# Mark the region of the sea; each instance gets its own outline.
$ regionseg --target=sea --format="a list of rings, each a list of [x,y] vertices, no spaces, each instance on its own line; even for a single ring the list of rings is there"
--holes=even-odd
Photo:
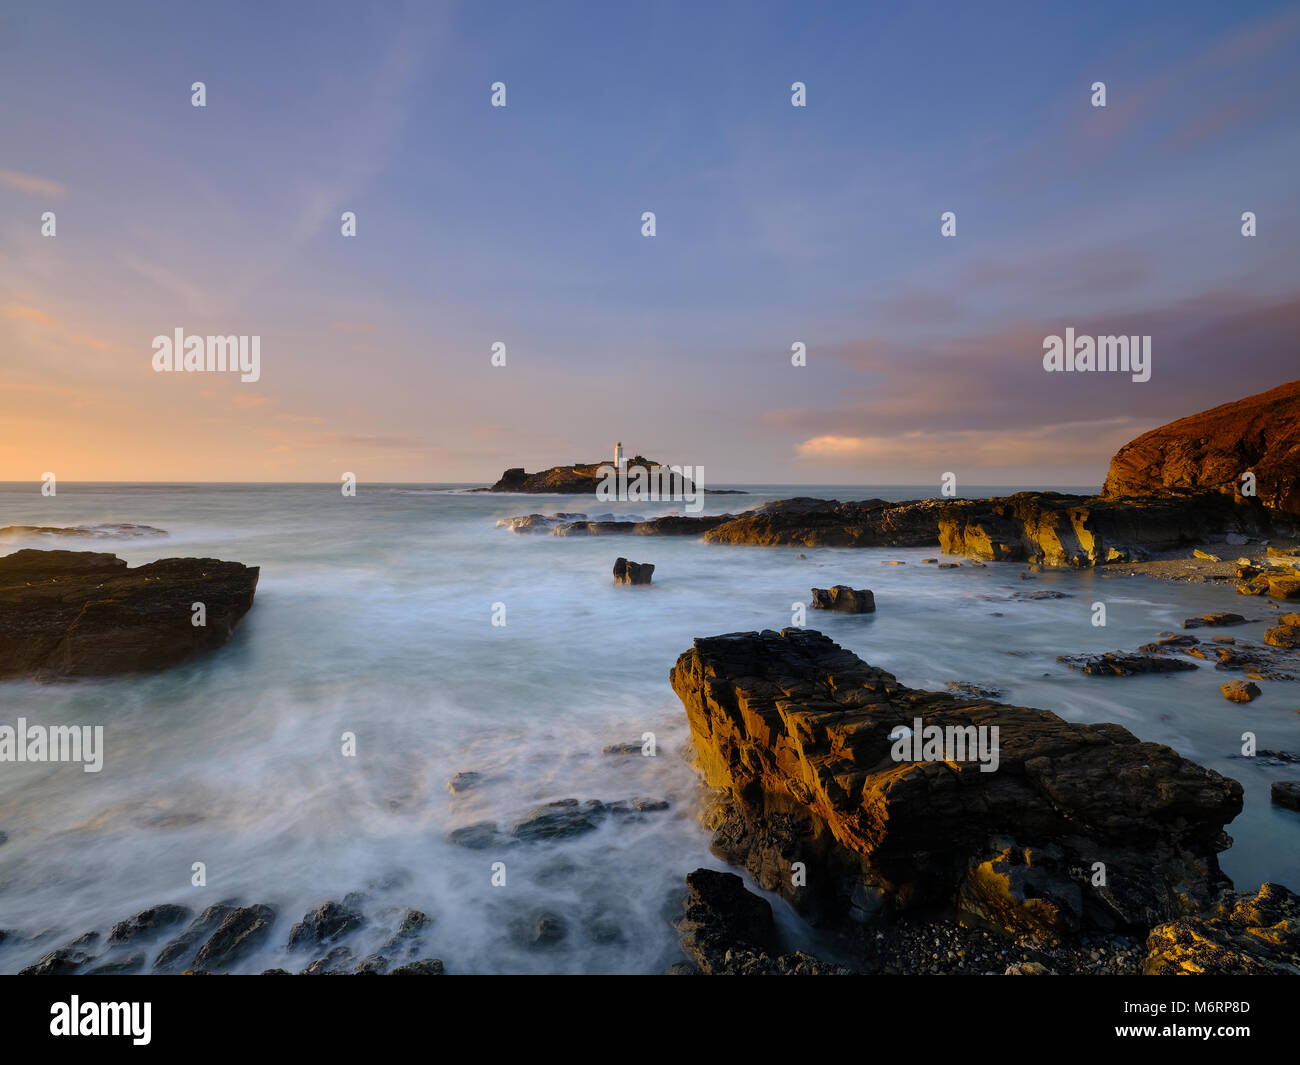
[[[5,541],[0,553],[25,547],[109,550],[134,565],[170,556],[214,557],[261,567],[255,604],[223,649],[162,672],[48,683],[0,681],[0,723],[104,726],[103,771],[87,774],[79,764],[0,763],[0,972],[14,973],[60,945],[158,904],[268,903],[277,913],[274,933],[235,970],[301,969],[313,956],[286,948],[290,927],[318,905],[357,892],[367,921],[348,942],[358,958],[380,948],[408,907],[433,918],[421,956],[440,958],[451,973],[657,973],[682,958],[672,923],[692,869],[722,868],[697,817],[706,794],[691,764],[687,718],[668,681],[669,669],[697,636],[789,626],[813,587],[845,584],[874,590],[874,615],[812,615],[807,623],[911,687],[941,689],[952,680],[997,689],[1006,702],[1047,708],[1074,722],[1113,722],[1242,782],[1246,801],[1221,864],[1240,890],[1272,880],[1300,890],[1300,814],[1270,804],[1271,781],[1300,776],[1300,767],[1242,755],[1246,732],[1263,748],[1300,753],[1300,683],[1264,682],[1265,695],[1246,706],[1226,702],[1211,664],[1186,673],[1120,678],[1085,676],[1056,661],[1059,654],[1135,648],[1206,610],[1237,610],[1253,620],[1229,633],[1259,641],[1273,611],[1266,600],[1240,598],[1228,587],[1050,569],[1023,583],[1019,563],[942,570],[919,563],[938,549],[717,546],[689,537],[519,535],[496,523],[515,514],[566,512],[647,517],[683,512],[683,503],[599,502],[589,497],[473,493],[461,484],[362,484],[351,497],[332,484],[60,484],[51,498],[33,484],[0,484],[0,525],[145,524],[167,531],[165,537],[72,542],[41,537]],[[454,830],[487,822],[503,831],[546,802],[639,799],[667,801],[668,809],[605,820],[581,835],[481,850],[455,844]],[[934,495],[924,487],[766,485],[706,498],[705,513],[736,512],[789,496],[908,499]],[[788,949],[817,949],[820,935],[770,895]],[[615,586],[610,572],[618,555],[656,565],[651,587]],[[654,753],[603,753],[611,745],[641,745],[653,733]],[[459,773],[478,773],[476,786],[452,794],[447,784]],[[1024,590],[1059,590],[1061,599],[1009,600]],[[965,496],[1007,495],[1011,489],[974,487]],[[1106,626],[1093,625],[1095,602],[1106,604]]]

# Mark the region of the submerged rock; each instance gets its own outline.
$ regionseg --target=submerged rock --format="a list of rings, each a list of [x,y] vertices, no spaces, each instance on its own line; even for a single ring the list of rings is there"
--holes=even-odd
[[[172,558],[132,568],[111,553],[22,550],[0,558],[0,677],[19,676],[48,677],[104,675],[165,667],[224,644],[253,603],[259,568],[212,559]],[[205,625],[193,625],[194,603],[203,603]]]
[[[1057,660],[1080,672],[1095,675],[1127,676],[1146,673],[1159,673],[1194,670],[1198,668],[1194,663],[1157,654],[1145,654],[1117,651],[1098,654],[1086,654],[1058,656]]]

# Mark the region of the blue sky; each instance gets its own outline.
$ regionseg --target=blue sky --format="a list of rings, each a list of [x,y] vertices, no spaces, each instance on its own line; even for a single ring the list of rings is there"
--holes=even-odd
[[[1300,161],[1300,6],[1277,4],[616,4],[114,4],[12,4],[0,19],[0,479],[29,480],[52,468],[68,479],[297,480],[493,480],[504,467],[598,459],[617,438],[657,460],[706,465],[709,482],[930,483],[950,469],[968,484],[1099,484],[1112,451],[1145,428],[1297,377],[1297,165]],[[1044,374],[1041,339],[1066,328],[1153,336],[1153,379]],[[262,336],[262,380],[153,373],[150,339],[179,325],[189,332]],[[939,214],[957,212],[957,237],[939,237]],[[358,237],[339,235],[341,211],[357,212]],[[1241,211],[1257,212],[1259,236],[1241,237]],[[791,82],[807,83],[808,107],[790,107]],[[508,107],[489,106],[492,82],[506,82]],[[507,367],[489,366],[490,344],[507,343]],[[57,212],[58,237],[40,236],[43,211]],[[1108,107],[1090,106],[1092,82],[1106,82]],[[808,366],[790,366],[792,342],[808,344]],[[193,81],[206,82],[207,108],[189,105]],[[657,213],[657,236],[640,236],[645,210]]]

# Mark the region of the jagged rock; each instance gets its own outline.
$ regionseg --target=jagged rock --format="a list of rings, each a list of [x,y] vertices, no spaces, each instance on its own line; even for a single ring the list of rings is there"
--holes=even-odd
[[[164,667],[224,644],[253,602],[259,568],[211,559],[172,558],[132,568],[111,553],[22,550],[0,558],[0,677],[21,676],[46,677],[103,675]],[[194,602],[205,604],[206,625],[192,625]]]
[[[1202,615],[1198,617],[1185,619],[1182,623],[1183,629],[1192,629],[1202,627],[1232,626],[1246,623],[1247,619],[1239,614],[1227,612],[1215,612]]]
[[[803,953],[780,955],[775,953],[776,934],[770,904],[747,890],[738,875],[701,868],[686,877],[687,893],[684,915],[675,922],[683,951],[691,960],[690,964],[678,963],[671,972],[718,975],[846,975],[851,971]]]
[[[632,562],[621,557],[615,560],[613,568],[613,575],[616,583],[632,585],[650,585],[655,568],[654,564]]]
[[[1201,560],[1213,562],[1219,562],[1223,560],[1220,557],[1211,553],[1206,552],[1200,549],[1193,549],[1193,557]]]
[[[143,952],[136,952],[116,960],[107,962],[85,971],[87,975],[117,975],[135,973],[142,971],[144,967],[146,959]]]
[[[438,959],[425,959],[400,966],[393,969],[388,975],[444,975],[443,963]]]
[[[1207,914],[1182,917],[1152,929],[1147,941],[1147,954],[1141,970],[1147,975],[1300,975],[1300,898],[1281,885],[1265,882],[1253,898],[1247,893],[1227,898]]]
[[[1227,700],[1238,703],[1246,703],[1251,701],[1261,694],[1261,690],[1255,683],[1248,681],[1234,680],[1226,682],[1220,686],[1220,691]]]
[[[91,932],[45,955],[35,963],[19,971],[19,975],[48,975],[59,976],[75,974],[96,957],[90,950],[99,940],[99,933]]]
[[[208,907],[178,936],[169,942],[162,948],[154,962],[155,970],[162,972],[173,971],[187,967],[192,963],[199,948],[207,938],[217,930],[225,919],[234,911],[234,905],[227,903],[220,903]]]
[[[1242,474],[1254,473],[1256,499],[1267,508],[1300,515],[1300,380],[1174,421],[1147,433],[1121,448],[1112,460],[1102,493],[1107,499],[1208,491],[1241,501]]]
[[[352,952],[347,946],[338,946],[330,951],[324,956],[315,960],[302,970],[302,975],[332,975],[345,973],[353,964],[355,960]]]
[[[1300,810],[1300,781],[1274,781],[1271,786],[1271,798],[1273,803],[1294,810]]]
[[[845,585],[836,585],[829,589],[811,588],[811,604],[812,608],[854,614],[875,612],[874,595],[870,589],[854,589]]]
[[[1057,657],[1057,661],[1064,663],[1072,669],[1091,675],[1104,675],[1125,676],[1147,673],[1160,673],[1193,670],[1197,668],[1194,663],[1157,654],[1137,654],[1120,651],[1097,654],[1064,655]]]
[[[152,937],[173,926],[192,917],[192,909],[179,905],[165,904],[142,911],[130,919],[118,923],[112,927],[108,938],[109,944],[124,944],[143,937]]]
[[[765,953],[773,947],[775,936],[774,923],[770,903],[747,890],[738,875],[708,869],[699,869],[687,875],[686,882],[688,892],[684,915],[676,923],[684,953],[706,974],[714,973],[721,965],[727,953],[734,949],[750,949]]]
[[[290,933],[288,944],[291,949],[307,945],[324,943],[336,939],[361,926],[364,922],[364,916],[356,909],[331,900],[306,914],[301,922],[293,926]]]
[[[811,629],[790,629],[701,638],[680,657],[669,676],[685,707],[704,780],[725,795],[707,813],[717,855],[745,865],[764,889],[778,891],[803,911],[861,918],[932,904],[955,904],[970,873],[1012,851],[1060,855],[1035,888],[1060,899],[1080,893],[1079,927],[1146,929],[1212,898],[1226,883],[1215,856],[1230,843],[1222,827],[1241,811],[1242,789],[1236,782],[1185,760],[1168,747],[1139,741],[1118,724],[1085,725],[1068,722],[1045,710],[963,700],[951,694],[912,690]],[[919,718],[928,726],[999,729],[997,771],[984,773],[974,761],[895,761],[894,730]],[[1040,930],[1045,916],[1033,907],[1013,907],[998,917],[1020,932]],[[1091,884],[1092,864],[1126,872],[1098,888]],[[794,861],[805,862],[808,887],[795,887],[789,872]]]
[[[268,936],[275,918],[275,912],[270,906],[260,904],[252,906],[239,908],[229,913],[195,955],[195,964],[199,967],[215,971],[219,971],[238,961],[260,945]]]

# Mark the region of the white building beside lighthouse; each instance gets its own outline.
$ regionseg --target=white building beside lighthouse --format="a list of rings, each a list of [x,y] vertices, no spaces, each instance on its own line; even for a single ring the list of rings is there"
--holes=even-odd
[[[624,454],[622,442],[620,441],[616,443],[614,454],[614,465],[616,469],[620,470],[625,467],[627,460]]]

